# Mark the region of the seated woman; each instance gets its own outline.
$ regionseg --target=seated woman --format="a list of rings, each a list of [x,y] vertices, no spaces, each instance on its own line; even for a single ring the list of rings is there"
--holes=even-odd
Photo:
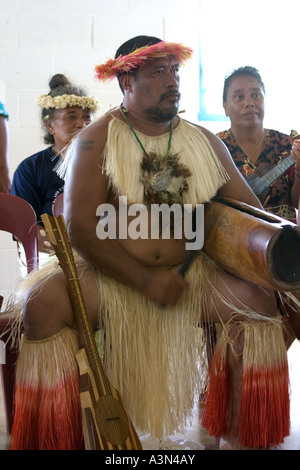
[[[31,204],[36,214],[38,223],[42,230],[41,214],[46,213],[51,215],[54,202],[58,195],[63,192],[64,182],[54,169],[69,142],[85,127],[92,121],[92,114],[97,110],[97,101],[93,98],[87,97],[84,90],[71,84],[63,74],[55,74],[49,82],[50,92],[46,95],[40,96],[37,101],[42,110],[41,115],[42,125],[45,131],[44,142],[50,146],[23,160],[16,169],[13,178],[11,193],[24,199]],[[43,252],[47,249],[44,244],[45,238],[40,234],[39,251]]]
[[[253,67],[248,66],[238,68],[225,78],[223,93],[223,104],[226,115],[230,118],[230,129],[217,134],[226,145],[238,169],[248,182],[263,204],[265,209],[281,217],[295,221],[298,204],[300,187],[300,159],[295,152],[296,148],[293,144],[293,136],[274,130],[264,128],[265,92],[265,86],[258,71]],[[267,171],[277,169],[268,175],[265,187],[260,186],[257,192],[252,184],[264,175],[265,178]]]

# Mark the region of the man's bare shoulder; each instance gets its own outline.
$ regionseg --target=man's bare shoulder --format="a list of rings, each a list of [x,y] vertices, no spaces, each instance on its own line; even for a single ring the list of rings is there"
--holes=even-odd
[[[74,149],[76,153],[87,152],[96,152],[97,156],[101,154],[106,144],[107,137],[109,124],[113,116],[111,113],[107,113],[98,118],[81,131],[77,136],[74,143]]]
[[[204,134],[205,134],[208,139],[214,141],[220,139],[214,134],[206,128],[196,123],[186,120],[184,121],[198,129]]]
[[[218,137],[212,132],[206,128],[198,124],[193,123],[188,121],[185,122],[187,122],[193,126],[197,128],[206,136],[209,141],[209,142],[219,158],[223,159],[223,158],[227,159],[230,155],[227,149],[227,148],[220,138]]]
[[[109,123],[113,117],[113,113],[106,113],[95,120],[84,129],[80,132],[79,137],[85,138],[87,136],[92,137],[90,136],[96,135],[107,134]]]

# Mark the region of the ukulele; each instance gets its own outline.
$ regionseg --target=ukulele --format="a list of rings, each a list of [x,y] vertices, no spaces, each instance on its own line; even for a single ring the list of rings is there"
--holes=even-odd
[[[142,450],[142,446],[131,421],[124,407],[119,393],[109,382],[99,355],[90,318],[87,312],[72,251],[63,216],[53,217],[47,214],[42,214],[42,220],[67,281],[67,285],[75,316],[79,337],[79,349],[76,355],[80,377],[80,397],[82,410],[84,439],[86,450]]]
[[[267,164],[262,163],[256,170],[253,174],[247,177],[246,180],[252,190],[263,204],[267,196],[270,186],[281,176],[290,168],[294,165],[295,162],[291,154],[281,161],[274,167],[266,163]],[[294,141],[299,140],[300,136],[296,130],[292,130],[291,135]]]
[[[291,154],[289,156],[284,159],[280,162],[274,167],[272,167],[268,164],[262,164],[257,168],[256,172],[246,178],[247,183],[248,183],[252,190],[260,200],[263,204],[269,191],[269,187],[281,176],[291,167],[293,166],[295,162]]]

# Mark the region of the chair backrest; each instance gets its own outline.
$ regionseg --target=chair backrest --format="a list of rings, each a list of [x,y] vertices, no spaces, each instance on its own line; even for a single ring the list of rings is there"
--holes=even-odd
[[[24,248],[27,266],[27,271],[29,272],[38,267],[39,256],[38,247],[38,231],[36,215],[34,210],[28,202],[17,196],[5,193],[0,193],[0,230],[11,233],[17,239],[21,242]]]
[[[63,193],[60,193],[56,198],[54,202],[53,209],[53,213],[54,217],[58,217],[59,215],[63,214]]]

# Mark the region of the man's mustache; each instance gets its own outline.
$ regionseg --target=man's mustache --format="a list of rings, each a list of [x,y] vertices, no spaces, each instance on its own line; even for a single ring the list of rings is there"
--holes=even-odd
[[[160,100],[161,101],[169,97],[169,96],[173,96],[175,93],[180,100],[180,96],[181,96],[179,92],[176,88],[172,88],[174,89],[170,89],[166,92],[161,95]]]

